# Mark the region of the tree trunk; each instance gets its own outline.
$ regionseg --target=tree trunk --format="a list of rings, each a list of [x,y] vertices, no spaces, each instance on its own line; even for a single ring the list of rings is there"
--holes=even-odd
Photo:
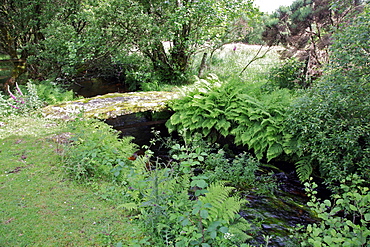
[[[202,58],[201,63],[199,68],[198,77],[201,77],[205,68],[206,68],[206,65],[207,53],[204,53]]]

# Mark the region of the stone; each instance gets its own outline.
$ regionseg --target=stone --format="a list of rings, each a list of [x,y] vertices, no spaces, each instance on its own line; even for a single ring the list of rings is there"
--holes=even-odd
[[[118,93],[111,93],[94,97],[81,99],[60,104],[47,106],[42,111],[45,117],[49,118],[66,119],[66,120],[73,119],[77,117],[91,118],[106,119],[115,118],[119,116],[135,113],[148,111],[157,112],[162,111],[167,109],[167,102],[180,97],[181,95],[177,92],[155,91],[151,91],[149,92],[140,92]]]

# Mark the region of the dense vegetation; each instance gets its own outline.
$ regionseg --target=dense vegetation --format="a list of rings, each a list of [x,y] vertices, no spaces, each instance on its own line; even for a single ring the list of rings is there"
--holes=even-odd
[[[3,200],[0,205],[1,217],[0,246],[39,245],[49,241],[51,246],[69,245],[124,246],[249,246],[261,244],[253,241],[257,222],[249,222],[238,214],[245,204],[247,195],[273,196],[277,186],[274,174],[265,168],[278,164],[282,171],[293,166],[310,199],[308,203],[317,222],[300,227],[292,233],[291,246],[366,246],[370,240],[370,195],[369,191],[370,161],[370,63],[370,9],[367,2],[351,1],[296,1],[290,7],[278,9],[272,16],[264,16],[247,1],[114,1],[105,0],[93,2],[80,0],[57,4],[46,0],[24,1],[5,0],[0,9],[0,51],[4,58],[4,69],[10,69],[0,100],[0,156],[3,161],[1,178]],[[74,93],[66,89],[65,84],[91,75],[119,81],[134,89],[163,89],[177,84],[184,96],[170,103],[173,114],[166,124],[169,131],[177,134],[178,138],[163,138],[159,132],[147,146],[138,147],[130,137],[120,138],[118,132],[99,120],[87,120],[80,117],[68,122],[45,119],[38,111],[42,106],[75,99]],[[259,71],[244,59],[249,54],[234,43],[232,49],[220,51],[221,46],[235,41],[252,41],[269,45],[273,39],[286,48],[281,53],[286,59],[279,63],[274,56],[270,71]],[[333,194],[322,201],[317,194],[317,185],[312,178],[321,181]],[[159,144],[168,149],[168,159],[160,159],[150,148]],[[41,228],[45,224],[55,228],[61,225],[71,230],[69,236],[62,228],[57,236]],[[90,210],[85,215],[94,222],[88,225],[85,216],[80,219],[73,209],[82,205]],[[269,53],[259,56],[262,49],[247,58],[251,61],[266,59]],[[101,218],[94,210],[97,206],[108,216]],[[49,191],[55,191],[58,203],[45,199],[54,195]],[[70,224],[58,219],[58,215],[71,219]],[[276,236],[264,236],[267,245]],[[146,154],[137,155],[138,148]],[[22,226],[24,220],[33,222]]]

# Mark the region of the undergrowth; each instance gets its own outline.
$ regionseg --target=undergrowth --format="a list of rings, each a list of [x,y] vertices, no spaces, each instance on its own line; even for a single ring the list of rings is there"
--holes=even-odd
[[[244,145],[254,152],[259,161],[266,157],[268,161],[283,154],[291,154],[293,150],[291,147],[294,143],[290,135],[285,129],[284,123],[286,116],[285,112],[292,100],[292,96],[289,90],[281,89],[270,93],[266,92],[262,92],[261,87],[254,85],[238,83],[222,83],[215,76],[206,80],[199,80],[204,85],[193,91],[189,92],[186,96],[179,100],[174,101],[170,106],[175,112],[166,124],[170,132],[182,130],[187,130],[188,134],[200,133],[205,137],[215,141],[220,136],[233,136],[235,144],[240,145]]]

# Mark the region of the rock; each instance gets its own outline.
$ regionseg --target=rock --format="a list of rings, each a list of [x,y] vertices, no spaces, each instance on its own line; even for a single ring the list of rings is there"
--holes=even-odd
[[[73,119],[77,117],[94,118],[102,119],[115,118],[122,115],[148,111],[162,111],[167,109],[167,101],[174,99],[179,98],[181,94],[174,92],[153,91],[149,92],[140,92],[118,93],[112,93],[89,98],[87,98],[71,101],[56,105],[51,105],[43,108],[43,115],[48,118],[67,119]]]

